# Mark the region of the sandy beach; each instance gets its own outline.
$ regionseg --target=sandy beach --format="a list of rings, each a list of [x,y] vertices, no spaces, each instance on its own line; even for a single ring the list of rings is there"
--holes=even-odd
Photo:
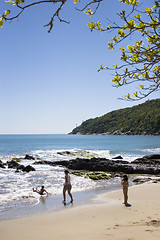
[[[149,183],[146,184],[135,186],[129,188],[129,199],[130,207],[125,207],[123,204],[123,197],[122,190],[98,195],[87,204],[76,206],[72,205],[66,206],[63,210],[39,215],[2,221],[0,221],[0,239],[5,240],[48,240],[98,240],[96,239],[105,240],[107,239],[112,240],[160,240],[160,183]]]

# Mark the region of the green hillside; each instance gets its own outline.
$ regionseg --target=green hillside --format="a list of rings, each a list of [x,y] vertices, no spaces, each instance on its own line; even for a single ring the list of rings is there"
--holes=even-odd
[[[118,134],[116,135],[123,134],[133,135],[146,134],[154,134],[159,135],[160,133],[160,99],[156,99],[154,100],[146,101],[145,103],[129,108],[122,109],[110,112],[100,117],[95,118],[84,121],[81,125],[72,130],[73,131],[69,134],[85,134],[83,135],[90,134]]]

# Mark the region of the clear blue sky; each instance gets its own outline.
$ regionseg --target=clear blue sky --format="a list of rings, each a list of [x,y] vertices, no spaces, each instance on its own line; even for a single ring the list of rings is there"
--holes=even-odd
[[[130,91],[135,91],[131,87],[118,89],[112,87],[111,79],[113,74],[107,71],[97,72],[100,64],[107,65],[113,65],[119,61],[119,53],[107,50],[107,43],[111,40],[111,35],[105,33],[95,32],[91,33],[86,24],[90,21],[102,20],[104,24],[108,24],[107,17],[114,20],[118,19],[117,14],[123,6],[116,0],[104,0],[96,15],[91,18],[84,14],[75,10],[75,6],[71,0],[65,6],[60,16],[71,23],[70,24],[60,23],[56,20],[54,28],[49,35],[47,29],[42,26],[49,22],[54,6],[52,3],[30,8],[17,20],[4,24],[4,27],[0,29],[0,120],[0,134],[41,134],[67,133],[87,119],[103,115],[113,110],[128,107],[139,104],[147,100],[133,102],[121,101],[117,99]],[[6,5],[1,0],[0,7],[1,14],[6,7]],[[160,97],[156,94],[150,97],[149,99]],[[148,3],[154,2],[147,0]]]

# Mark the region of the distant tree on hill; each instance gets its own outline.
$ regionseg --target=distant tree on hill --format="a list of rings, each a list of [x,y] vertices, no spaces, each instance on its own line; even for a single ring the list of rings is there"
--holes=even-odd
[[[124,3],[131,7],[129,13],[124,10],[118,14],[121,20],[122,24],[111,21],[111,23],[106,28],[102,27],[100,21],[94,23],[89,21],[88,25],[91,31],[96,30],[103,32],[117,31],[117,35],[113,35],[112,41],[108,42],[108,47],[110,50],[114,50],[115,46],[119,44],[120,46],[121,54],[120,58],[122,61],[121,65],[114,64],[113,67],[100,65],[99,71],[102,70],[111,70],[115,71],[115,77],[111,80],[116,87],[120,87],[129,84],[135,84],[138,86],[138,90],[134,93],[125,95],[123,99],[132,100],[138,100],[146,97],[152,93],[160,90],[160,18],[160,0],[153,1],[154,5],[151,7],[146,7],[145,9],[139,8],[141,0],[118,0],[122,3]],[[10,17],[11,13],[11,10],[6,10],[0,17],[0,27],[3,26],[4,21],[10,21],[16,19],[25,11],[29,8],[41,4],[52,4],[53,8],[53,14],[49,22],[44,26],[49,28],[48,33],[52,30],[54,21],[57,17],[60,22],[69,23],[66,20],[61,18],[60,14],[63,7],[68,0],[43,0],[39,1],[31,0],[29,4],[27,0],[6,0],[5,2],[18,9],[16,14]],[[84,7],[76,10],[81,11],[90,16],[96,13],[100,5],[104,0],[81,0],[82,4],[84,1]],[[123,46],[122,43],[136,33],[136,40],[133,45]],[[74,4],[78,5],[79,0],[72,0]]]
[[[81,125],[72,130],[71,134],[104,134],[119,135],[123,134],[130,135],[139,135],[143,134],[154,135],[160,135],[160,99],[156,99],[154,100],[146,101],[145,103],[134,106],[135,107],[121,109],[119,110],[115,110],[106,114],[105,115],[84,121]]]

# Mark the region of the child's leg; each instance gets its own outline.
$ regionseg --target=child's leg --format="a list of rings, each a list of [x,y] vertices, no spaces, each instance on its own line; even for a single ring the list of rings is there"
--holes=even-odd
[[[128,201],[128,191],[126,191],[126,204]]]
[[[126,189],[124,192],[124,204],[127,204],[128,198],[128,191]]]
[[[73,202],[73,198],[71,192],[71,190],[68,190],[68,193],[71,199],[71,202]]]
[[[63,189],[63,193],[64,203],[66,200],[66,191],[67,190]]]

